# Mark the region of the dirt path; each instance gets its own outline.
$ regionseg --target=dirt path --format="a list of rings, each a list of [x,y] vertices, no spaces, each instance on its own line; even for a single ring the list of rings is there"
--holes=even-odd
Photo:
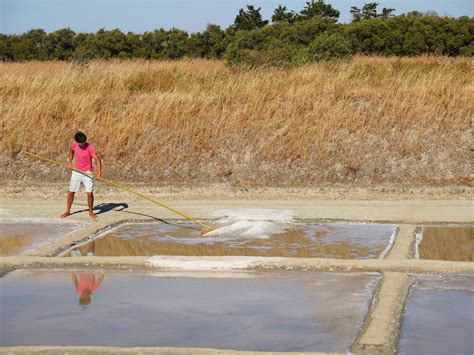
[[[219,198],[215,197],[209,200],[169,198],[156,195],[160,201],[196,218],[212,218],[211,213],[213,209],[255,208],[264,209],[280,209],[296,211],[298,219],[328,219],[400,223],[408,224],[423,223],[468,223],[474,221],[474,205],[472,201],[452,199],[448,200],[426,200],[422,199],[412,200],[339,200],[310,199],[306,198],[281,199],[277,197],[262,199]],[[109,221],[113,222],[122,219],[131,219],[148,218],[169,219],[182,218],[164,209],[149,202],[133,197],[120,196],[100,196],[96,198],[95,205],[102,205],[107,211],[99,215],[99,221],[104,222]],[[15,218],[58,218],[65,207],[65,197],[43,198],[38,197],[32,198],[13,197],[11,198],[0,198],[0,218],[4,219]],[[78,194],[72,211],[83,211],[68,218],[74,220],[88,220],[84,194]]]

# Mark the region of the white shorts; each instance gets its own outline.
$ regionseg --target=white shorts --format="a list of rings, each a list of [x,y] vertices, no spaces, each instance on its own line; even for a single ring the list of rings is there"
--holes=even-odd
[[[75,257],[79,257],[82,256],[81,251],[77,249],[71,251],[71,256]],[[87,252],[87,255],[85,256],[95,256],[95,253],[93,252]]]
[[[69,190],[71,192],[79,192],[81,183],[84,184],[86,192],[93,192],[94,188],[94,179],[88,176],[83,174],[76,171],[72,171],[71,180],[70,179]],[[93,173],[89,171],[88,171],[87,173]]]

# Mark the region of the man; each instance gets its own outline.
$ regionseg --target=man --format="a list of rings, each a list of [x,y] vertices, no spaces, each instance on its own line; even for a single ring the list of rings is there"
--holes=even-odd
[[[100,178],[102,166],[101,161],[92,145],[87,142],[87,138],[85,134],[81,132],[77,132],[75,135],[69,151],[68,166],[71,170],[73,167],[72,163],[75,156],[75,162],[74,169],[86,172],[92,175],[92,159],[96,161],[97,172],[94,177]],[[75,193],[79,191],[81,183],[85,186],[87,196],[88,208],[90,217],[95,220],[97,217],[93,210],[94,197],[93,193],[94,185],[94,178],[76,171],[72,171],[72,172],[67,199],[67,209],[61,216],[61,218],[69,217],[74,199]]]

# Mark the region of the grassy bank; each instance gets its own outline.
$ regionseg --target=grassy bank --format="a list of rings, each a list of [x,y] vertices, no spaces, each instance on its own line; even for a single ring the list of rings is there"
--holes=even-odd
[[[25,149],[66,162],[68,143],[76,130],[84,130],[104,160],[106,177],[123,181],[170,183],[237,182],[264,185],[311,185],[323,183],[355,183],[360,185],[379,183],[424,184],[469,184],[472,110],[474,60],[469,58],[424,57],[404,58],[356,57],[350,62],[316,64],[293,69],[263,69],[247,70],[226,67],[221,62],[201,60],[168,62],[159,61],[91,62],[87,67],[63,62],[0,63],[0,118],[1,122],[0,157],[2,179],[58,179],[65,176],[64,171],[27,158],[19,152]]]

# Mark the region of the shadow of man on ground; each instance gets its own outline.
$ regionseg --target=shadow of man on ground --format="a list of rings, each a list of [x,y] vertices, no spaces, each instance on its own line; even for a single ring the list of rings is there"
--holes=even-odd
[[[123,211],[123,210],[128,208],[129,207],[127,203],[102,203],[93,207],[93,209],[97,215],[100,214],[106,213],[113,210],[116,211]],[[88,209],[85,209],[81,210],[75,211],[71,213],[69,214],[72,215],[88,211]],[[83,204],[79,204],[77,205],[81,205]]]
[[[126,213],[146,217],[150,218],[154,220],[159,221],[166,224],[170,224],[170,223],[160,218],[150,215],[143,213],[135,212],[126,210],[130,206],[126,203],[102,203],[93,207],[94,212],[98,215],[112,211]],[[72,212],[70,215],[78,214],[79,213],[88,212],[88,208]],[[76,203],[74,204],[77,205],[85,206],[84,204]]]
[[[128,208],[130,206],[126,203],[102,203],[100,204],[95,206],[93,210],[99,211],[95,213],[98,214],[106,213],[112,210],[117,211],[122,211]]]

